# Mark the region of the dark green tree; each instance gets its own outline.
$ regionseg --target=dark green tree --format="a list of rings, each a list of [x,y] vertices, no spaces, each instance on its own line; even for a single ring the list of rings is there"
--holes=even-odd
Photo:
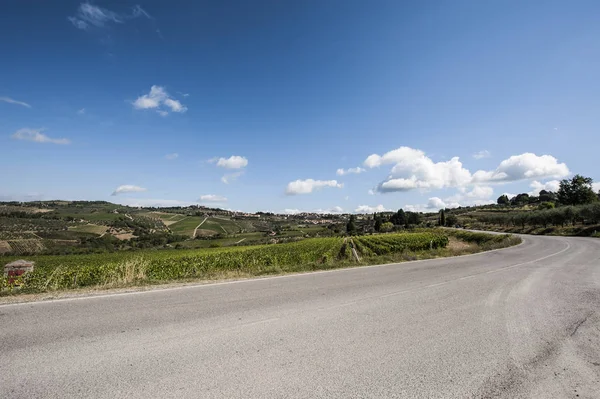
[[[355,215],[351,215],[348,222],[347,221],[346,229],[348,234],[351,235],[355,235],[357,231],[356,226],[356,217]]]
[[[497,204],[500,205],[508,205],[510,202],[510,200],[506,194],[505,194],[501,196],[497,199]]]
[[[421,214],[416,212],[406,212],[406,224],[409,225],[417,225],[421,223]]]
[[[399,225],[402,226],[407,224],[408,223],[407,218],[407,214],[401,209],[399,209],[395,214],[391,216],[389,221],[395,225]]]
[[[446,226],[451,227],[453,227],[457,225],[458,223],[458,219],[456,215],[452,214],[448,214],[446,218]]]
[[[381,216],[375,213],[374,216],[374,221],[375,221],[374,225],[374,229],[376,232],[380,232],[383,223],[382,218]]]
[[[529,194],[525,193],[520,193],[522,194],[519,194],[510,200],[512,206],[513,205],[518,205],[516,206],[527,204],[529,203]]]
[[[554,192],[543,190],[541,190],[539,194],[539,198],[540,202],[555,202],[556,200],[556,195]]]
[[[557,194],[558,201],[563,205],[581,205],[591,203],[597,201],[598,197],[592,188],[593,179],[588,177],[584,177],[580,175],[575,175],[571,180],[567,179],[561,181],[559,190]]]
[[[446,220],[445,213],[444,209],[441,209],[440,212],[439,225],[441,226],[445,226],[446,224]]]

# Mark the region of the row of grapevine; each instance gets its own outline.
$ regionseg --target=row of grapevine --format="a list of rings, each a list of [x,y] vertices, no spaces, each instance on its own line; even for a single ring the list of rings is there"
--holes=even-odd
[[[448,238],[445,234],[437,233],[423,232],[421,233],[403,233],[355,237],[353,240],[359,252],[364,256],[384,255],[394,253],[400,253],[406,251],[415,251],[426,250],[432,248],[440,248],[445,247],[448,243]]]
[[[331,268],[354,261],[351,249],[352,244],[362,256],[369,257],[408,250],[414,251],[445,246],[449,240],[444,234],[422,233],[395,234],[357,237],[350,239],[339,237],[315,238],[284,244],[192,250],[120,252],[104,254],[57,256],[34,256],[26,258],[36,262],[36,269],[24,277],[23,289],[30,292],[110,284],[115,282],[132,281],[124,276],[134,274],[136,279],[160,281],[190,278],[217,278],[233,272],[245,275],[257,275]]]

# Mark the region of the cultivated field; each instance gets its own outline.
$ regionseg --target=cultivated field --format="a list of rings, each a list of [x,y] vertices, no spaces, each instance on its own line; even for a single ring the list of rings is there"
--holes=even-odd
[[[344,266],[372,264],[384,261],[398,261],[428,257],[449,256],[457,254],[446,249],[449,241],[448,235],[441,230],[411,233],[403,233],[353,237],[349,238],[335,237],[306,239],[292,243],[238,247],[178,250],[126,252],[90,255],[50,256],[35,256],[26,258],[36,262],[36,270],[24,278],[21,292],[37,292],[91,286],[109,287],[127,284],[152,283],[175,280],[194,279],[213,279],[329,269]],[[515,244],[505,236],[494,236],[492,240],[501,241],[506,246]],[[352,251],[354,245],[360,260],[356,259]],[[7,280],[0,280],[6,286]]]

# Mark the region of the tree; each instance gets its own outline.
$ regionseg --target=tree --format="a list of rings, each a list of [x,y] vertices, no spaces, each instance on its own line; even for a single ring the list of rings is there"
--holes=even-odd
[[[419,213],[415,212],[407,212],[406,215],[406,221],[407,225],[417,225],[421,223],[421,216]]]
[[[356,227],[355,220],[356,222],[356,217],[355,215],[351,215],[348,222],[347,221],[346,229],[348,234],[351,235],[355,235],[357,230],[356,231]]]
[[[592,187],[593,179],[588,177],[584,177],[580,175],[575,175],[571,180],[563,179],[560,183],[560,187],[557,196],[560,203],[564,205],[582,205],[598,201],[598,197],[594,192]]]
[[[374,214],[374,218],[375,222],[374,225],[374,229],[376,232],[380,232],[382,227],[383,222],[381,216],[377,214]]]
[[[507,205],[511,202],[506,194],[504,194],[497,199],[497,204],[500,205]]]
[[[458,220],[457,216],[453,214],[449,214],[446,218],[446,226],[451,227],[455,226],[458,224]]]
[[[543,190],[541,190],[539,194],[539,198],[540,202],[555,202],[556,200],[556,195],[554,192]]]
[[[440,212],[440,216],[439,223],[440,226],[445,226],[446,222],[445,212],[443,208]]]
[[[538,207],[539,210],[550,209],[554,209],[555,207],[555,206],[554,202],[546,201],[548,202],[542,202]]]
[[[522,194],[519,194],[510,200],[511,204],[514,205],[521,205],[528,204],[529,202],[529,194],[525,193],[520,193]]]
[[[399,209],[395,214],[391,216],[390,221],[391,222],[395,225],[400,225],[400,226],[408,224],[407,216],[405,212],[401,209]]]
[[[381,229],[382,232],[389,232],[393,230],[394,229],[394,225],[390,222],[386,222],[382,224]]]

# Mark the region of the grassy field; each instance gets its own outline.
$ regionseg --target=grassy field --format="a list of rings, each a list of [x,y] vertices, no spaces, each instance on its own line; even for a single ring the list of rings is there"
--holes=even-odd
[[[169,228],[174,234],[178,234],[185,235],[191,237],[193,233],[195,228],[206,218],[198,216],[191,216],[183,219],[175,223],[170,225]],[[201,227],[204,228],[204,225]]]
[[[83,233],[90,233],[94,234],[101,235],[107,231],[108,227],[107,226],[103,226],[91,224],[86,225],[71,226],[68,228],[70,232],[71,231]]]
[[[477,252],[482,250],[513,245],[519,242],[518,237],[502,236],[491,236],[481,233],[450,237],[455,241],[464,240],[469,245],[449,246],[448,232],[441,230],[432,230],[413,233],[398,233],[348,238],[336,237],[307,239],[292,243],[223,248],[127,252],[121,252],[91,255],[49,256],[35,256],[26,258],[36,262],[36,269],[17,282],[22,287],[18,292],[41,292],[86,287],[106,287],[158,283],[167,281],[197,279],[215,279],[328,269],[332,268],[438,257]],[[0,280],[0,293],[9,294],[14,291],[3,276]],[[359,261],[351,254],[353,245],[361,256]],[[7,262],[17,258],[6,257]]]
[[[206,220],[199,228],[209,235],[211,231],[214,234],[228,235],[231,234],[239,233],[241,229],[236,223],[231,220],[227,219],[210,217],[207,219],[201,216],[190,216],[170,225],[169,228],[174,234],[180,234],[192,237],[195,228],[206,219]]]

